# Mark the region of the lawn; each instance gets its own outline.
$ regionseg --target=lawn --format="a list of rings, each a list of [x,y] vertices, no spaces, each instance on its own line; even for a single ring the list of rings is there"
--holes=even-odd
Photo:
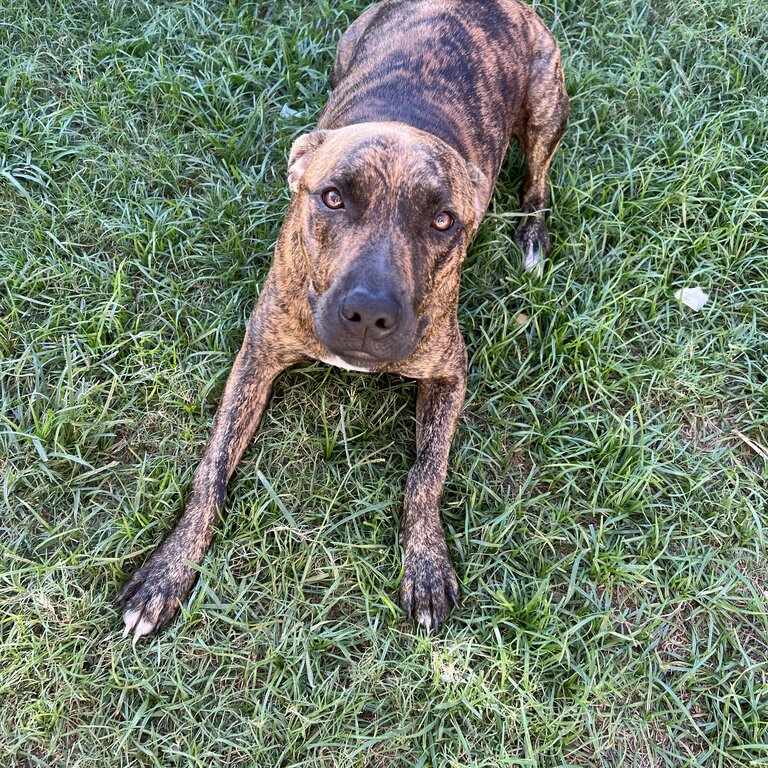
[[[396,543],[404,480],[414,453],[414,382],[304,364],[281,377],[262,427],[229,488],[228,514],[182,614],[156,638],[131,646],[112,600],[124,581],[172,528],[211,429],[215,408],[266,271],[287,201],[286,158],[292,140],[315,123],[328,92],[327,75],[340,34],[366,2],[0,0],[0,756],[3,766],[319,766],[742,768],[768,764],[768,11],[765,0],[556,0],[535,5],[561,42],[573,112],[553,169],[552,260],[541,280],[523,272],[513,236],[524,162],[514,146],[465,266],[459,314],[470,356],[468,396],[454,443],[443,511],[464,602],[436,637],[414,631],[396,603],[401,558]],[[710,298],[698,313],[680,304],[674,293],[700,285]]]

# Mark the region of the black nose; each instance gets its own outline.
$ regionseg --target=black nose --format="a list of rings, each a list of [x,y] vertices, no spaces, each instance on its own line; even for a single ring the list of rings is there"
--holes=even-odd
[[[362,337],[377,339],[386,335],[396,328],[400,319],[401,307],[397,300],[392,294],[362,286],[357,286],[348,292],[343,298],[340,311],[343,324],[348,331]]]

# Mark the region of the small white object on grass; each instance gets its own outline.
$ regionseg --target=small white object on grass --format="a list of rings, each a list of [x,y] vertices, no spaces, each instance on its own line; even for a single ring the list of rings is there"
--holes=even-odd
[[[708,300],[708,295],[698,286],[691,288],[682,288],[675,293],[675,297],[685,305],[696,311],[700,310]]]
[[[284,104],[281,110],[281,118],[284,119],[290,118],[298,115],[301,113],[300,110],[296,110],[290,107],[286,104]]]

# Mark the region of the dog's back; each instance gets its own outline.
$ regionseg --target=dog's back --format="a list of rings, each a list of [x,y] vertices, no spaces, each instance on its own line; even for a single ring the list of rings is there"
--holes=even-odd
[[[332,79],[334,90],[318,125],[322,128],[336,128],[355,123],[397,121],[422,129],[446,141],[493,180],[497,175],[526,94],[531,68],[536,58],[558,56],[556,45],[550,34],[532,10],[514,0],[386,0],[365,13],[342,39]]]

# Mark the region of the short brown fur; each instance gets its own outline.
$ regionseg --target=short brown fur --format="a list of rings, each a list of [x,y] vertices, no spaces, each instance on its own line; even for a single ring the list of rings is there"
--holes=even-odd
[[[466,352],[456,318],[461,261],[487,207],[511,136],[517,139],[529,163],[521,207],[526,215],[516,234],[528,266],[539,264],[551,247],[543,216],[549,198],[548,171],[567,119],[568,106],[557,44],[536,14],[517,0],[387,0],[368,9],[342,37],[331,79],[334,89],[315,132],[299,137],[291,152],[288,175],[293,197],[275,251],[275,257],[222,397],[213,433],[182,516],[173,532],[123,588],[125,632],[139,638],[168,622],[192,586],[224,506],[227,484],[264,413],[275,376],[301,360],[317,359],[352,368],[400,374],[418,379],[416,459],[407,479],[401,533],[405,569],[400,589],[403,608],[427,629],[436,629],[459,599],[458,583],[449,555],[439,513],[450,447],[466,388]],[[347,309],[360,295],[384,304],[376,323]],[[325,197],[329,189],[338,194],[343,207],[331,211]],[[452,225],[445,232],[434,223],[447,211]]]

